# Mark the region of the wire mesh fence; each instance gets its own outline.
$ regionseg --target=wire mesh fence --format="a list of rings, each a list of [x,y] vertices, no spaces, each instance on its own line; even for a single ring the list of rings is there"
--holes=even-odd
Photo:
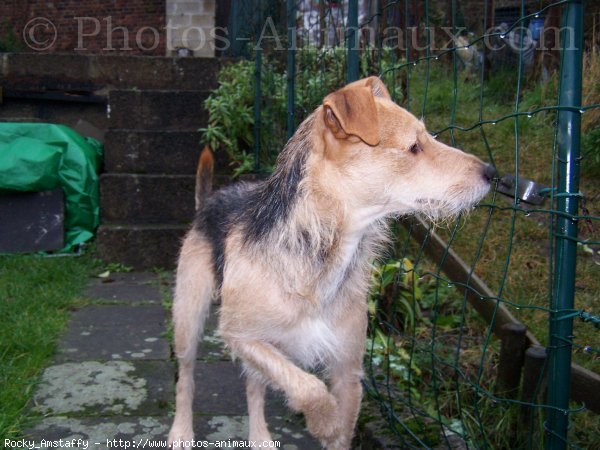
[[[394,224],[395,239],[385,259],[374,263],[373,286],[368,300],[371,317],[365,383],[368,401],[364,421],[383,416],[387,425],[381,432],[407,448],[600,448],[600,368],[598,328],[600,246],[594,205],[600,198],[600,104],[597,5],[583,1],[353,0],[232,1],[230,55],[246,57],[222,71],[219,88],[207,102],[211,120],[204,137],[215,148],[225,148],[239,171],[270,171],[278,151],[302,119],[318,106],[326,94],[352,80],[372,74],[382,77],[396,102],[420,117],[437,139],[475,154],[495,166],[500,176],[494,191],[471,213],[449,224],[432,224],[418,219],[403,219]]]

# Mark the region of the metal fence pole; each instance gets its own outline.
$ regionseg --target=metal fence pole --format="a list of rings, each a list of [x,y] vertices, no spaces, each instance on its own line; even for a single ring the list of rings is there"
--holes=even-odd
[[[287,125],[287,133],[288,139],[291,138],[295,130],[295,62],[296,42],[296,7],[295,0],[287,0],[287,33],[288,39],[287,58],[287,101],[286,105]]]
[[[240,42],[244,42],[238,39],[240,36],[240,32],[239,15],[240,15],[239,0],[232,0],[231,4],[231,8],[229,18],[229,27],[232,38],[233,43],[231,47],[227,52],[228,56],[237,56],[241,53],[240,48]]]
[[[565,21],[561,36],[561,47],[562,55],[559,106],[566,109],[560,109],[558,115],[558,188],[556,194],[558,215],[556,225],[555,244],[556,248],[554,273],[555,291],[551,299],[550,334],[550,357],[548,391],[548,405],[561,410],[550,409],[547,418],[548,437],[546,448],[552,450],[565,449],[567,444],[568,412],[569,404],[573,319],[566,317],[569,311],[573,309],[577,242],[577,221],[571,218],[578,214],[580,144],[580,108],[582,96],[583,15],[582,0],[572,0],[565,9]]]
[[[262,0],[255,0],[255,34],[258,45],[255,46],[255,62],[254,85],[254,124],[253,128],[254,146],[254,168],[256,172],[260,172],[260,156],[261,116],[261,88],[262,66],[262,43],[258,41],[261,34],[262,16]]]
[[[347,47],[348,48],[346,82],[356,81],[359,77],[359,41],[358,18],[358,0],[349,0],[348,10],[347,33],[346,32],[347,40]]]

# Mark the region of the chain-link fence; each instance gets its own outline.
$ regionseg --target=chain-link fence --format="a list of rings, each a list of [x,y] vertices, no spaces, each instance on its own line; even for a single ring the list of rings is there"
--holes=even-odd
[[[223,69],[220,86],[207,103],[211,119],[204,137],[214,147],[226,150],[239,171],[269,171],[277,154],[298,123],[319,104],[327,93],[361,76],[380,75],[396,101],[422,119],[437,139],[475,154],[496,167],[500,177],[493,192],[467,217],[436,228],[418,218],[395,223],[396,238],[385,259],[374,263],[373,287],[368,300],[372,318],[366,363],[366,398],[362,423],[373,423],[383,416],[387,425],[376,432],[406,448],[600,448],[600,367],[598,329],[600,245],[594,211],[600,198],[600,103],[598,43],[600,8],[592,1],[426,0],[347,0],[231,1],[229,54],[246,58]]]

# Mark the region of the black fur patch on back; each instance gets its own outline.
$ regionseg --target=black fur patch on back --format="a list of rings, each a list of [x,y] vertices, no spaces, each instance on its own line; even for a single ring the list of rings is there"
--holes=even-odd
[[[244,229],[246,241],[257,241],[266,236],[275,226],[288,217],[295,202],[298,191],[298,184],[303,176],[305,158],[297,158],[285,172],[274,173],[272,177],[267,180],[264,185],[249,198],[249,202],[245,207],[246,214],[242,218],[245,223]]]
[[[296,202],[298,194],[298,186],[304,175],[306,162],[310,152],[310,132],[312,128],[312,115],[301,124],[295,135],[292,137],[278,157],[277,166],[274,172],[267,180],[254,183],[238,183],[214,192],[204,200],[201,207],[196,214],[194,229],[208,238],[213,249],[213,261],[218,286],[222,286],[224,265],[224,251],[225,241],[233,226],[240,225],[245,243],[257,242],[263,239],[277,226],[288,218]]]
[[[232,227],[237,221],[241,212],[248,201],[248,197],[263,183],[250,184],[246,183],[238,183],[214,192],[206,199],[196,214],[196,217],[193,228],[208,238],[212,248],[213,254],[213,263],[217,281],[217,286],[221,286],[223,278],[224,260],[224,252],[225,240]]]
[[[305,175],[306,162],[310,153],[311,142],[309,134],[312,129],[313,117],[311,116],[302,124],[295,134],[288,142],[278,158],[276,168],[273,174],[266,180],[264,184],[251,195],[248,203],[245,207],[245,215],[241,218],[244,222],[245,238],[246,242],[258,241],[264,237],[280,223],[288,218],[296,202],[299,184]]]

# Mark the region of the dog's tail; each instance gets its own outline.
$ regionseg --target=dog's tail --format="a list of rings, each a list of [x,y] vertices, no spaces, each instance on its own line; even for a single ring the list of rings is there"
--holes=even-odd
[[[204,199],[209,195],[212,190],[212,184],[214,164],[214,159],[213,154],[209,146],[206,145],[200,155],[196,173],[195,196],[195,208],[196,210],[200,209]]]

